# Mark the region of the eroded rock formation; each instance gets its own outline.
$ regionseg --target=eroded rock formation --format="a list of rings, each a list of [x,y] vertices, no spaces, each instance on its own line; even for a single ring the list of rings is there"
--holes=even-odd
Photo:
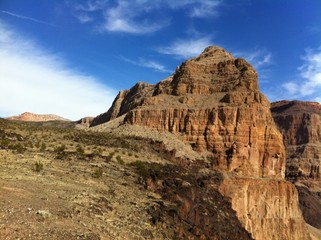
[[[274,119],[283,135],[285,145],[287,154],[286,175],[287,179],[295,183],[299,194],[300,207],[306,221],[311,225],[317,228],[321,229],[321,184],[320,173],[321,151],[321,104],[314,102],[288,101],[282,101],[273,103],[272,102],[271,109]]]
[[[183,133],[187,142],[191,144],[197,151],[208,150],[213,153],[214,165],[220,168],[243,176],[272,177],[282,178],[284,173],[284,162],[285,158],[281,135],[275,126],[269,110],[270,104],[264,95],[259,92],[257,74],[253,67],[241,58],[236,59],[222,48],[216,47],[209,47],[198,57],[184,62],[176,71],[173,76],[166,79],[155,85],[140,83],[136,84],[132,89],[120,92],[116,98],[111,108],[105,113],[94,119],[92,126],[111,120],[126,113],[124,123],[146,126],[161,131],[169,131],[175,133]]]
[[[178,68],[172,76],[155,85],[140,83],[135,85],[132,89],[120,92],[108,112],[99,116],[93,121],[93,125],[102,123],[124,115],[123,123],[142,126],[163,131],[167,131],[184,136],[186,143],[191,145],[197,152],[206,150],[212,153],[210,162],[213,168],[222,170],[227,176],[220,189],[221,193],[230,199],[240,221],[255,239],[309,239],[304,221],[299,210],[297,192],[291,184],[284,181],[285,167],[285,151],[281,134],[274,123],[270,110],[270,103],[259,90],[256,70],[242,58],[235,59],[231,54],[219,47],[207,47],[200,56],[185,62]]]
[[[274,119],[283,135],[287,153],[287,164],[286,175],[289,180],[296,180],[299,178],[308,178],[318,180],[320,180],[321,143],[321,104],[314,102],[284,101],[272,103],[271,109]]]

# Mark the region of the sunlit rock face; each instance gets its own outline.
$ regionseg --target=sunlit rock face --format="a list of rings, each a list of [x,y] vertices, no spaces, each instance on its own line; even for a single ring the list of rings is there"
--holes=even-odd
[[[231,200],[232,206],[245,229],[250,232],[255,239],[309,239],[303,218],[298,206],[298,197],[296,189],[289,183],[284,180],[285,172],[285,151],[282,136],[275,124],[270,111],[270,103],[259,90],[257,73],[253,67],[242,58],[235,58],[222,48],[214,46],[205,49],[201,55],[185,62],[177,68],[172,76],[154,85],[139,83],[130,89],[119,93],[110,109],[105,113],[94,119],[93,125],[104,123],[120,116],[125,115],[123,123],[142,126],[163,132],[168,131],[184,137],[186,143],[191,145],[198,152],[209,151],[212,155],[210,160],[211,167],[227,173],[219,191]]]
[[[285,155],[281,135],[274,124],[269,110],[270,106],[269,102],[259,90],[256,70],[242,58],[235,59],[230,53],[219,47],[207,47],[201,55],[184,63],[178,67],[172,76],[154,85],[139,83],[129,90],[121,91],[116,98],[111,108],[105,113],[99,116],[94,120],[92,125],[96,125],[126,114],[124,122],[153,128],[158,130],[184,134],[186,142],[190,143],[196,151],[208,150],[213,153],[214,165],[221,169],[245,176],[283,178],[284,174]]]

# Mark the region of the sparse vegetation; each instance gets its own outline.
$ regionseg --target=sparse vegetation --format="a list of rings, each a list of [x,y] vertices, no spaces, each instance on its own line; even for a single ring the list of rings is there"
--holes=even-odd
[[[124,164],[124,161],[120,155],[117,155],[116,158],[117,162],[122,165]]]
[[[102,168],[98,167],[100,168],[96,168],[92,175],[92,177],[97,178],[98,178],[102,177],[103,173],[103,172]]]
[[[143,177],[149,177],[149,176],[157,174],[161,167],[161,165],[156,163],[149,163],[138,160],[130,164],[131,166],[135,167],[136,170],[139,175]]]
[[[85,152],[81,145],[78,144],[76,150],[78,154],[83,155],[84,155]]]
[[[66,146],[64,144],[60,144],[62,145],[55,147],[54,151],[60,153],[64,152],[66,150]]]
[[[39,161],[34,164],[32,169],[36,172],[38,173],[42,171],[43,169],[43,164]]]

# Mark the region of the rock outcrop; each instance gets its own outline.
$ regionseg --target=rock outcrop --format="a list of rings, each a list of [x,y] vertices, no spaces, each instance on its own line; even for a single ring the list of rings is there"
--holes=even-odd
[[[264,95],[259,92],[257,74],[253,67],[241,58],[236,59],[222,48],[216,47],[209,47],[198,57],[184,62],[176,71],[173,76],[166,79],[155,85],[140,83],[136,84],[132,89],[120,92],[109,111],[93,119],[92,126],[111,120],[125,114],[124,123],[144,126],[163,131],[168,131],[175,133],[184,134],[186,142],[191,144],[197,151],[208,150],[213,153],[213,165],[227,171],[233,172],[242,176],[269,177],[283,178],[285,158],[281,135],[274,124],[269,110],[270,104]]]
[[[285,145],[287,154],[286,167],[286,178],[295,183],[299,194],[300,207],[306,221],[311,225],[317,228],[321,229],[321,184],[320,173],[321,151],[321,104],[314,102],[290,101],[280,101],[271,104],[271,109],[274,119],[283,135]]]
[[[278,239],[282,240],[303,239],[309,239],[305,223],[302,219],[302,214],[298,206],[298,193],[295,187],[289,182],[282,180],[275,180],[237,179],[225,179],[219,190],[223,195],[231,198],[232,206],[236,211],[238,217],[248,231],[253,234],[255,239]]]
[[[28,112],[26,112],[16,116],[9,117],[7,118],[8,120],[23,121],[37,122],[56,121],[71,121],[69,120],[64,118],[53,114],[36,114]]]
[[[286,175],[287,179],[295,181],[299,178],[308,178],[318,180],[320,180],[321,143],[321,104],[314,102],[286,101],[279,101],[281,102],[276,102],[271,105],[271,111],[276,122],[281,132],[282,132],[287,153],[287,164]]]
[[[81,120],[76,121],[76,123],[81,125],[89,127],[92,123],[94,119],[94,117],[84,117],[80,119]]]
[[[140,83],[136,85],[132,89],[120,92],[109,111],[99,116],[94,120],[92,125],[112,120],[123,115],[123,124],[137,125],[157,130],[163,132],[167,131],[184,137],[186,143],[191,145],[194,150],[201,152],[206,150],[211,152],[210,163],[211,167],[225,172],[226,178],[220,189],[221,193],[230,199],[240,221],[255,239],[309,239],[303,218],[298,207],[298,199],[296,189],[289,183],[284,181],[285,169],[285,152],[282,136],[275,124],[270,111],[270,103],[263,94],[259,92],[257,74],[254,68],[242,58],[235,59],[231,54],[219,47],[207,47],[200,56],[187,61],[177,68],[173,75],[155,85]]]

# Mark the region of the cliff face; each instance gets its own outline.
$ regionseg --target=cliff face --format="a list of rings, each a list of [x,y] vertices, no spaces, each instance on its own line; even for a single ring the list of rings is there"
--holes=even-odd
[[[307,234],[306,225],[302,219],[302,215],[298,205],[298,192],[292,184],[283,180],[267,180],[241,179],[226,179],[220,187],[220,192],[225,196],[230,197],[233,209],[235,209],[238,217],[248,231],[253,234],[255,239],[278,239],[282,240],[303,239],[309,239],[309,235]]]
[[[173,76],[155,85],[139,83],[129,90],[120,92],[108,112],[99,116],[94,120],[92,125],[113,119],[126,113],[124,123],[146,126],[161,131],[167,131],[184,134],[186,142],[191,144],[197,151],[208,150],[213,153],[213,166],[244,176],[271,177],[283,178],[284,172],[284,162],[285,156],[282,141],[282,137],[274,124],[269,109],[270,105],[267,99],[259,91],[256,70],[242,58],[236,59],[222,48],[216,47],[209,47],[198,57],[184,62],[176,71]]]
[[[319,103],[311,102],[289,101],[282,101],[278,102],[272,103],[271,110],[276,123],[283,134],[284,142],[287,151],[286,178],[295,183],[299,193],[300,208],[306,221],[311,225],[317,228],[321,229],[321,189],[320,172],[321,150],[321,106]]]
[[[107,113],[100,116],[94,121],[102,123],[102,116],[105,116],[104,120],[108,121],[125,114],[123,123],[148,127],[160,131],[167,131],[180,134],[184,136],[186,143],[190,144],[197,152],[207,150],[211,152],[211,167],[226,172],[228,176],[220,188],[223,195],[230,198],[232,206],[244,227],[250,232],[255,239],[309,239],[305,225],[298,207],[298,199],[296,190],[288,183],[284,181],[285,169],[285,152],[282,136],[274,123],[270,110],[270,103],[259,90],[256,70],[242,58],[236,59],[222,48],[216,47],[208,47],[200,56],[183,63],[170,78],[166,79],[155,85],[142,84],[124,92],[120,93]]]
[[[280,101],[272,104],[271,109],[274,119],[283,135],[285,145],[287,152],[287,164],[286,175],[289,180],[296,180],[299,178],[308,178],[318,180],[320,180],[320,170],[321,148],[321,106],[319,103],[294,101]]]

